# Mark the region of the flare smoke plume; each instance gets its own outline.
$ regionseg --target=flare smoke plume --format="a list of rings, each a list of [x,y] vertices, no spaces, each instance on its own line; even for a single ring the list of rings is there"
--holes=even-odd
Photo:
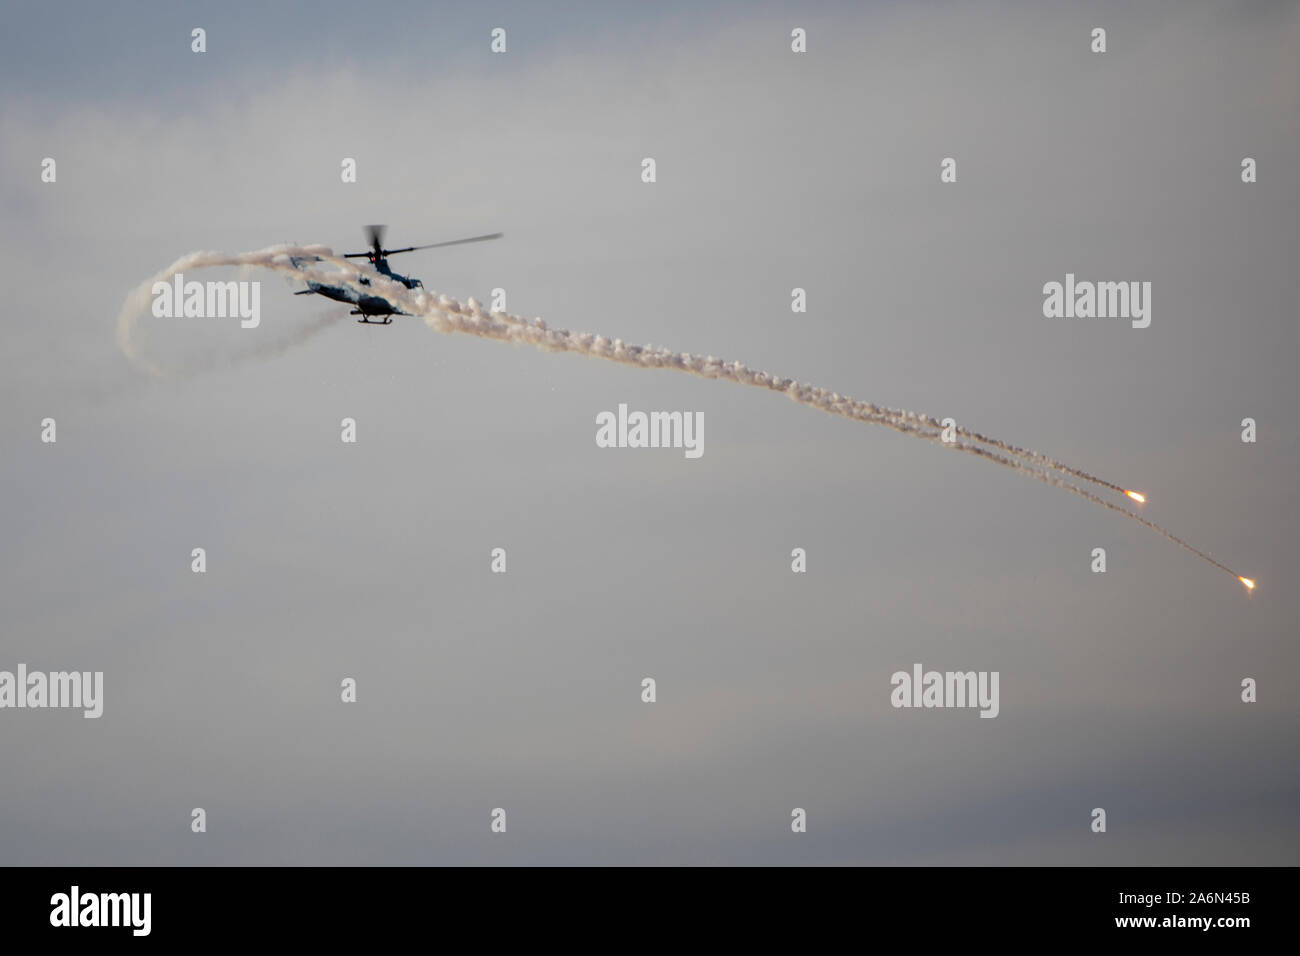
[[[599,335],[550,328],[541,318],[530,320],[500,312],[485,312],[473,297],[466,303],[423,289],[411,290],[368,267],[334,255],[326,246],[278,246],[241,254],[195,252],[181,258],[130,292],[117,319],[117,342],[123,353],[137,368],[154,378],[168,378],[169,369],[149,354],[140,341],[138,318],[149,307],[154,283],[169,280],[174,274],[209,267],[236,266],[265,268],[293,279],[347,287],[368,295],[379,295],[440,333],[460,333],[532,346],[546,351],[575,353],[637,367],[672,369],[712,379],[721,379],[778,392],[804,405],[861,422],[883,426],[974,455],[1075,494],[1137,522],[1234,577],[1253,590],[1253,582],[1150,521],[1071,482],[1070,478],[1143,501],[1145,497],[1124,487],[1031,450],[960,427],[950,429],[951,441],[943,441],[944,425],[934,417],[848,398],[838,393],[709,356],[631,345]],[[364,274],[370,283],[363,287],[358,280]]]

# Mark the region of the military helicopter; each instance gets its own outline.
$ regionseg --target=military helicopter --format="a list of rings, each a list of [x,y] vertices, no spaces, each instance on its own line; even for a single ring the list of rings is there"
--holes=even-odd
[[[409,315],[381,294],[369,295],[344,285],[336,285],[308,280],[308,288],[294,294],[299,295],[318,294],[334,300],[353,304],[357,307],[349,314],[362,316],[357,322],[367,324],[391,324],[393,315]],[[503,237],[503,232],[431,244],[393,249],[384,249],[382,245],[386,225],[371,225],[366,228],[371,247],[367,252],[343,254],[343,258],[366,258],[378,273],[401,283],[408,289],[422,288],[421,280],[394,273],[388,265],[387,256],[400,253],[491,240]],[[355,280],[362,286],[368,286],[371,280],[364,273]],[[380,320],[372,323],[372,317]]]

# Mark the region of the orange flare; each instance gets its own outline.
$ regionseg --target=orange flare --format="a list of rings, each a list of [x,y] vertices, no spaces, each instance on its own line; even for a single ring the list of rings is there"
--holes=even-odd
[[[1139,503],[1145,503],[1146,499],[1144,495],[1138,492],[1130,490],[1124,490],[1126,495]]]
[[[1239,580],[1244,584],[1249,591],[1253,591],[1256,586],[1256,582],[1243,576],[1239,576]]]

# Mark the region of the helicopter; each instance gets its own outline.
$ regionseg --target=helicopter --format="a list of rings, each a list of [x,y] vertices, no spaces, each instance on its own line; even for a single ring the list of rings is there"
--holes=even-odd
[[[362,316],[357,321],[364,324],[391,324],[393,315],[409,315],[381,294],[369,295],[346,286],[313,281],[307,281],[308,288],[294,294],[299,295],[318,294],[334,300],[356,305],[350,314]],[[366,252],[344,254],[342,258],[366,258],[378,273],[403,284],[408,289],[424,288],[420,280],[395,273],[387,263],[387,256],[400,253],[497,239],[503,237],[503,232],[431,244],[393,249],[383,249],[384,225],[371,225],[366,228],[371,248]],[[362,273],[356,280],[362,286],[370,285],[370,279]],[[372,323],[372,317],[379,320]]]

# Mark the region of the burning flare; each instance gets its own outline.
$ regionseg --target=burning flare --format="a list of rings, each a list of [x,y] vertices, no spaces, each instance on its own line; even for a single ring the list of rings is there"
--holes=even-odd
[[[1253,580],[1240,575],[1238,579],[1239,579],[1249,591],[1253,591],[1256,586],[1256,582]]]
[[[1125,490],[1124,493],[1129,497],[1139,503],[1145,503],[1146,497],[1141,493],[1130,490]]]

